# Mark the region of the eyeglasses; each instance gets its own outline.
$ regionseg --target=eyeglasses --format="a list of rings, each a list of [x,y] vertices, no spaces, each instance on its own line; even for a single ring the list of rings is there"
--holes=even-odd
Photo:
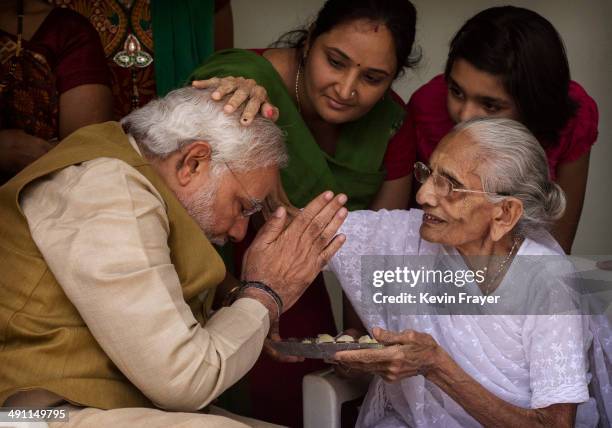
[[[454,187],[454,185],[448,178],[433,172],[428,166],[421,162],[416,162],[414,165],[414,176],[419,183],[424,184],[431,176],[433,180],[434,190],[437,195],[441,197],[445,197],[449,195],[453,192],[484,194],[496,196],[509,196],[504,194],[477,190],[465,189],[458,189]]]
[[[225,164],[227,168],[238,183],[246,195],[248,199],[251,206],[247,208],[243,208],[241,212],[242,217],[247,218],[261,211],[264,206],[262,201],[256,198],[251,197],[249,193],[244,186],[240,180],[239,180],[234,172],[226,162]]]

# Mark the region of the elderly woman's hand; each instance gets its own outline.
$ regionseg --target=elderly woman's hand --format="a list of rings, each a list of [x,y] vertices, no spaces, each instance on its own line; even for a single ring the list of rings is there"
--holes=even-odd
[[[442,350],[430,335],[411,330],[407,330],[397,333],[378,328],[374,328],[373,333],[375,338],[382,344],[389,345],[383,349],[367,349],[351,351],[344,351],[335,353],[334,360],[349,370],[356,370],[376,374],[380,376],[386,381],[390,382],[421,374],[426,374],[436,363]]]
[[[210,88],[214,90],[211,96],[213,100],[220,101],[228,94],[232,94],[224,107],[224,111],[228,113],[232,113],[240,106],[246,102],[240,121],[243,125],[249,125],[257,114],[258,112],[265,118],[275,121],[279,118],[279,110],[269,102],[266,89],[258,84],[255,80],[229,76],[221,78],[216,77],[205,80],[194,80],[191,86],[201,89],[205,89]]]

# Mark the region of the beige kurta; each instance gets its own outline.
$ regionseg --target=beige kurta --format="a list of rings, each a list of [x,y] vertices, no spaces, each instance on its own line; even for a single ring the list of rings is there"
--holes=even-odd
[[[176,232],[183,225],[175,221],[182,216],[167,194],[160,194],[160,183],[151,181],[135,165],[145,165],[123,149],[119,149],[131,163],[112,157],[98,157],[68,166],[30,183],[19,194],[19,202],[34,245],[24,245],[31,257],[40,252],[47,267],[101,349],[128,380],[151,402],[161,408],[186,412],[202,409],[247,372],[259,356],[269,325],[267,309],[256,300],[244,298],[219,311],[207,320],[194,309],[206,306],[186,299],[184,277],[198,275],[193,269],[201,258],[202,267],[211,266],[209,254],[198,241],[194,255],[185,254],[185,245],[180,248],[181,258],[176,258]],[[154,409],[140,408],[105,410],[70,406],[70,410],[81,409],[70,425],[89,426],[112,421],[112,426],[165,426],[167,421],[174,420],[184,426],[239,426],[229,419],[198,413],[167,413]],[[51,405],[62,399],[51,392],[22,387],[20,392],[8,399],[5,405]],[[74,137],[87,141],[87,135],[103,134],[128,140],[118,132],[115,124],[109,123],[93,127]],[[21,342],[2,336],[2,352],[12,349]],[[44,314],[28,303],[28,312],[17,310],[23,326],[29,312]],[[5,248],[18,247],[20,242],[11,238]],[[60,383],[65,368],[53,373]],[[53,308],[46,308],[46,318],[54,317]],[[20,251],[5,253],[17,258]],[[81,353],[80,348],[72,347],[70,352]],[[105,397],[102,389],[93,396]],[[131,140],[130,150],[139,151]],[[210,288],[200,287],[206,293],[211,293]],[[29,329],[41,328],[38,322]],[[117,401],[101,399],[105,404]],[[70,385],[71,377],[62,380]],[[10,236],[6,227],[2,235]],[[46,358],[38,352],[36,358]],[[110,371],[98,379],[104,380]],[[253,420],[247,425],[257,425]]]
[[[268,327],[268,312],[262,304],[252,299],[240,299],[230,307],[221,309],[203,327],[198,323],[183,298],[178,277],[170,259],[170,250],[167,243],[169,226],[162,199],[145,177],[133,168],[118,159],[101,158],[66,168],[24,189],[21,204],[34,240],[54,275],[105,352],[130,381],[159,407],[197,410],[205,406],[246,373],[258,358]]]

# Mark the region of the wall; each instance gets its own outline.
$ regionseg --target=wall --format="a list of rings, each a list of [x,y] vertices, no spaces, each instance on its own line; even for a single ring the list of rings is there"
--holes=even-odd
[[[600,115],[600,133],[598,142],[592,150],[589,180],[584,208],[574,247],[574,254],[612,254],[612,199],[608,190],[612,184],[612,127],[609,120],[612,116],[612,27],[608,24],[612,16],[612,2],[608,0],[522,0],[499,1],[495,0],[413,0],[418,12],[417,33],[417,43],[422,47],[423,59],[417,69],[407,73],[405,77],[395,85],[397,91],[407,100],[412,92],[442,70],[447,53],[449,40],[465,20],[484,8],[507,4],[531,8],[551,21],[565,41],[573,79],[581,83],[598,104]],[[265,47],[284,32],[307,22],[314,16],[324,1],[318,0],[233,0],[235,43],[237,47]]]

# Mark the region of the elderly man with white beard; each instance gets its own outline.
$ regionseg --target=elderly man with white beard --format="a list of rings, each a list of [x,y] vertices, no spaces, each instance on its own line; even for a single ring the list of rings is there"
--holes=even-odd
[[[251,215],[259,211],[278,184],[278,170],[287,160],[281,131],[271,122],[259,117],[248,128],[239,125],[240,110],[228,116],[222,106],[210,100],[210,92],[184,87],[130,114],[119,123],[109,122],[80,129],[0,189],[0,361],[0,406],[56,406],[70,411],[70,422],[58,426],[194,426],[245,427],[235,416],[221,417],[209,404],[250,369],[259,355],[270,325],[276,322],[280,314],[292,306],[319,271],[344,242],[344,236],[335,234],[346,216],[346,196],[325,192],[307,205],[288,226],[286,209],[279,207],[270,216],[245,256],[241,287],[233,293],[233,303],[209,315],[215,287],[224,279],[225,267],[211,244],[243,239]],[[257,421],[247,420],[248,426],[266,426]]]

